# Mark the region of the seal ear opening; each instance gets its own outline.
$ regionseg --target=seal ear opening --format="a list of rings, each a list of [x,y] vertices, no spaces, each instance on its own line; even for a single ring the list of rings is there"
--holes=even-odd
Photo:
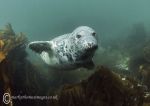
[[[39,53],[39,54],[43,52],[41,51],[47,51],[51,50],[51,44],[47,41],[35,41],[28,44],[28,46],[29,48],[37,53]]]

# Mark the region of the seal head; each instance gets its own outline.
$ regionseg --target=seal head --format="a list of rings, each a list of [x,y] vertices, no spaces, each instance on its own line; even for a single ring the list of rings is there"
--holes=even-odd
[[[94,55],[93,54],[98,47],[98,45],[96,37],[96,32],[91,28],[86,26],[83,26],[79,27],[72,32],[74,33],[72,33],[75,40],[74,46],[75,45],[77,50],[76,50],[79,54],[80,52],[80,57],[84,57],[85,59],[92,58],[90,57]]]

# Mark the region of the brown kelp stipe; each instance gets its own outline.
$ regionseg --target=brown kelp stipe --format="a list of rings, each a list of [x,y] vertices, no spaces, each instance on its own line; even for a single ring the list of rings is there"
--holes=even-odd
[[[9,58],[9,53],[16,48],[17,48],[23,45],[27,42],[27,40],[24,34],[23,33],[15,34],[15,33],[12,28],[11,25],[12,24],[8,24],[4,30],[0,30],[0,79],[3,83],[3,94],[8,93],[9,93],[11,97],[12,92],[11,91],[12,87],[11,89],[12,84],[11,79],[12,81],[12,75],[10,74],[14,73],[15,70],[14,69],[12,60],[9,59],[8,56]],[[7,105],[12,106],[13,104],[13,102],[11,102]]]

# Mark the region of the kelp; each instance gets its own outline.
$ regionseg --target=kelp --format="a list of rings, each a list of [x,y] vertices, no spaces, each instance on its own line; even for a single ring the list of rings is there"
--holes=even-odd
[[[27,39],[23,33],[15,34],[15,33],[12,28],[11,25],[12,24],[7,24],[9,25],[6,25],[5,29],[1,30],[0,31],[0,81],[2,82],[3,86],[3,93],[9,93],[11,97],[12,91],[12,85],[13,77],[12,75],[15,71],[14,66],[13,68],[14,60],[11,60],[9,55],[11,55],[11,52],[17,48],[23,49],[25,48],[21,48],[27,43]],[[11,102],[7,105],[12,106],[13,104],[13,102]],[[12,55],[11,57],[13,57]]]
[[[27,41],[27,39],[23,33],[15,34],[11,26],[11,24],[10,24],[6,25],[6,26],[4,30],[0,30],[0,62],[2,62],[7,56],[10,51],[20,45],[22,45],[26,43]]]
[[[27,58],[27,52],[25,51],[27,39],[23,33],[16,34],[9,23],[4,30],[0,30],[0,79],[2,83],[3,93],[7,92],[11,95],[32,95],[50,95],[48,96],[54,95],[58,95],[58,100],[54,99],[45,100],[41,101],[37,100],[14,100],[8,105],[11,106],[13,105],[18,106],[34,105],[39,106],[43,105],[50,106],[142,106],[144,103],[144,106],[149,106],[150,100],[149,92],[144,92],[146,91],[146,87],[140,84],[132,78],[122,75],[116,73],[113,68],[109,69],[102,66],[99,66],[88,75],[90,77],[84,77],[84,80],[80,81],[76,79],[77,76],[80,77],[80,75],[66,72],[63,76],[67,78],[62,80],[63,84],[68,82],[68,85],[62,85],[61,88],[55,88],[54,85],[57,86],[58,80],[54,81],[50,78],[50,80],[42,77],[43,68],[38,65],[41,64],[37,62],[31,63]],[[148,75],[144,73],[148,70],[149,65],[144,65],[140,64],[143,66],[137,67],[141,70],[138,71],[143,75]],[[57,74],[59,73],[54,71],[54,74],[50,72],[51,76],[48,75],[46,77],[59,77],[63,74]],[[80,69],[80,71],[87,71],[84,69]],[[42,73],[38,73],[39,70]],[[72,81],[75,79],[76,81]]]
[[[136,81],[134,79],[127,77],[121,77],[120,75],[113,72],[109,69],[102,66],[98,66],[94,74],[91,75],[88,79],[84,80],[79,83],[75,84],[65,85],[62,89],[58,91],[60,93],[57,93],[59,99],[57,100],[51,100],[49,101],[49,105],[54,106],[143,106],[143,104],[147,104],[150,103],[150,102],[146,96],[145,92],[145,88]]]

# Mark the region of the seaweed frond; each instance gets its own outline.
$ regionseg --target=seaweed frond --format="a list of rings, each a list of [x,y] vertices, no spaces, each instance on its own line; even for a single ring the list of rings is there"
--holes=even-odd
[[[25,45],[23,44],[27,43],[27,39],[26,37],[22,32],[18,34],[15,34],[15,33],[12,28],[11,24],[7,24],[5,29],[4,30],[0,30],[0,62],[3,61],[11,50],[21,45]]]

